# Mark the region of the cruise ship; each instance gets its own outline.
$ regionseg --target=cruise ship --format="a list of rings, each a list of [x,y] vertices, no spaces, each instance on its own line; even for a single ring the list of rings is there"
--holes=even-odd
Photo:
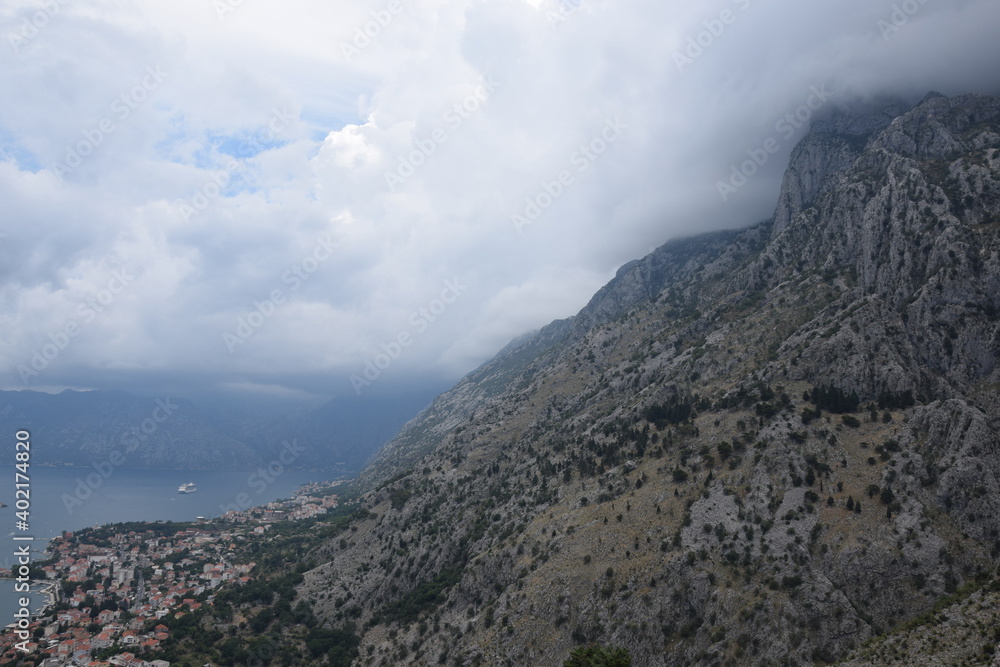
[[[197,487],[195,483],[191,482],[189,483],[184,483],[179,486],[178,491],[180,493],[193,493],[197,491]]]

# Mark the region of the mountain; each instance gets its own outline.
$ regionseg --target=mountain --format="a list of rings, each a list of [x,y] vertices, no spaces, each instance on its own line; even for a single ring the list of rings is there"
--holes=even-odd
[[[56,394],[26,391],[0,391],[0,427],[9,432],[26,428],[32,435],[32,462],[38,464],[88,466],[106,459],[115,451],[123,455],[125,467],[196,469],[226,468],[234,460],[257,466],[262,462],[260,454],[212,424],[210,418],[190,402],[168,397],[156,399],[137,396],[121,391],[67,391]]]
[[[359,665],[556,665],[577,645],[593,642],[626,648],[638,665],[824,664],[850,656],[855,664],[877,664],[900,644],[861,645],[935,608],[945,595],[967,592],[994,578],[1000,557],[1000,368],[1000,101],[995,97],[930,95],[910,110],[890,103],[844,108],[817,123],[792,153],[773,219],[743,229],[673,241],[621,269],[579,314],[514,342],[435,401],[386,445],[354,485],[360,504],[350,531],[318,548],[299,592],[328,626],[355,627],[361,640]],[[981,627],[962,639],[942,626],[940,642],[983,656],[1000,638]]]
[[[430,391],[416,390],[399,396],[334,398],[318,406],[278,399],[254,400],[219,397],[190,400],[173,397],[150,398],[119,391],[64,391],[58,394],[24,391],[0,392],[0,428],[10,433],[28,428],[35,444],[32,461],[37,464],[89,466],[108,458],[115,451],[125,456],[124,466],[132,468],[194,469],[253,469],[277,458],[285,442],[294,441],[304,450],[290,466],[295,468],[318,469],[341,473],[361,470],[371,456],[434,397]]]

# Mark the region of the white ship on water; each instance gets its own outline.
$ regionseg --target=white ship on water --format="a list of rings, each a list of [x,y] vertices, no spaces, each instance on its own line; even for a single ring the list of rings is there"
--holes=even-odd
[[[191,482],[189,483],[184,483],[179,486],[178,492],[184,494],[197,492],[197,487],[195,483]]]

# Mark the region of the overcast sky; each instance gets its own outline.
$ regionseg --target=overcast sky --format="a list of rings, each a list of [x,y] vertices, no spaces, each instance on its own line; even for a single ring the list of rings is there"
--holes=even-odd
[[[993,0],[668,1],[662,0],[363,0],[342,1],[182,0],[168,2],[6,0],[0,7],[0,383],[4,389],[125,388],[151,394],[213,389],[320,396],[386,391],[410,381],[454,381],[489,358],[512,338],[578,311],[620,266],[672,238],[757,222],[772,215],[785,159],[806,128],[797,121],[854,98],[890,93],[916,100],[932,89],[948,94],[1000,91],[1000,4]],[[721,196],[718,182],[769,140],[780,148],[744,185]]]

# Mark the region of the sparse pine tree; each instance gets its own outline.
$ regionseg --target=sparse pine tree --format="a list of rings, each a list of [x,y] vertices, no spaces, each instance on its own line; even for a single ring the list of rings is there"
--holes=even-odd
[[[632,663],[631,657],[625,649],[618,647],[607,647],[596,645],[590,645],[583,647],[579,647],[572,652],[569,658],[563,663],[563,667],[631,667]]]

